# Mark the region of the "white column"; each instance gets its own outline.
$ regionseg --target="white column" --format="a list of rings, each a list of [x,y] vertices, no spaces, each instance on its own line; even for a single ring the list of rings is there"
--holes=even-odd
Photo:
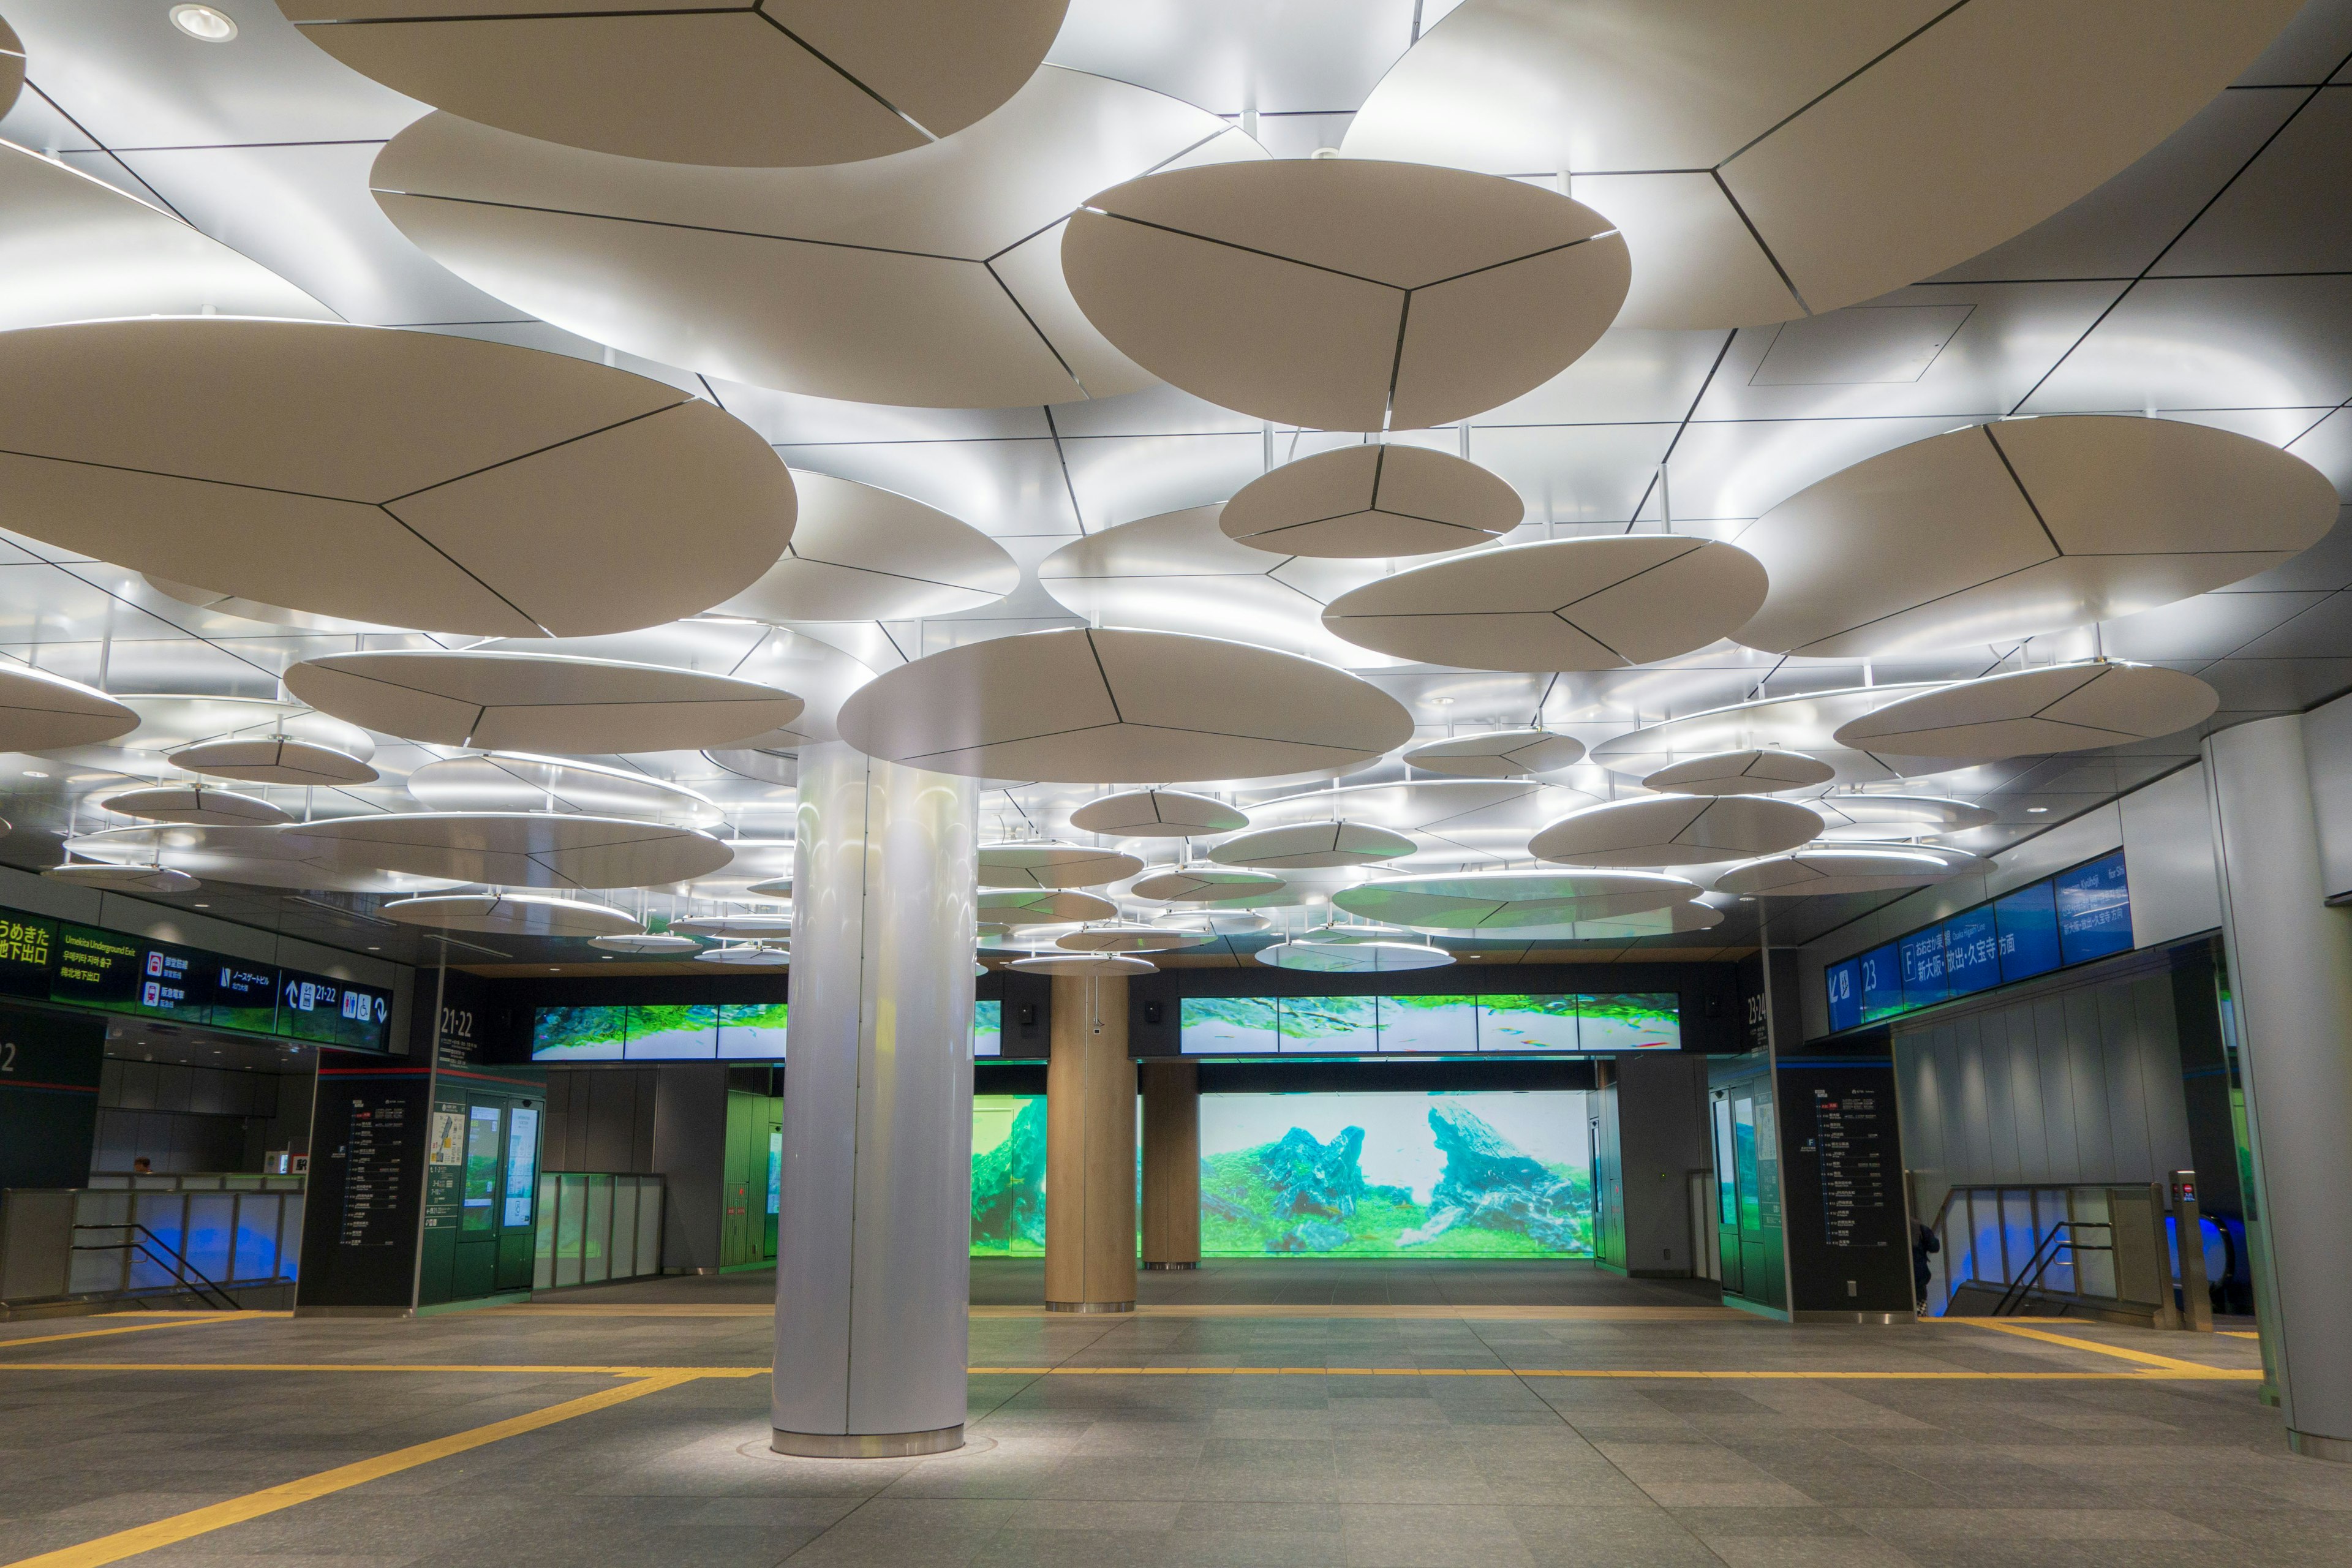
[[[2299,1453],[2352,1462],[2352,1339],[2343,1329],[2352,1289],[2352,911],[2327,908],[2301,718],[2287,715],[2225,730],[2204,742],[2221,877],[2224,939],[2240,1032],[2241,1061],[2267,1285],[2258,1299],[2291,1444]]]
[[[772,1424],[776,1451],[830,1457],[884,1457],[943,1451],[961,1446],[966,1404],[976,790],[974,783],[874,761],[838,742],[802,748],[797,818],[790,1031],[785,1077]]]

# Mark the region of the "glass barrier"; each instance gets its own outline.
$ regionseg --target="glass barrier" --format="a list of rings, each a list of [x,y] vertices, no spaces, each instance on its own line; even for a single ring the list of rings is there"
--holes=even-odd
[[[663,1175],[542,1171],[538,1177],[539,1220],[535,1230],[533,1289],[546,1289],[658,1275],[666,1184]]]

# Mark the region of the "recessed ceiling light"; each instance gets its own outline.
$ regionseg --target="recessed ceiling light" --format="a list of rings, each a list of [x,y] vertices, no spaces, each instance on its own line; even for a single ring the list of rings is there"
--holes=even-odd
[[[208,43],[225,43],[236,39],[239,30],[236,22],[223,12],[210,5],[198,4],[181,4],[172,7],[169,16],[173,25],[188,37]]]
[[[30,770],[26,770],[22,776],[28,779],[47,779],[49,775],[45,772]]]
[[[2028,814],[2046,814],[2050,808],[2041,805],[2027,807]]]

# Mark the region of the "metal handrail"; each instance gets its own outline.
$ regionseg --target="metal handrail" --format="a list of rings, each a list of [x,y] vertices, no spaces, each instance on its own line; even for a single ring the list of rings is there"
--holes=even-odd
[[[151,1262],[168,1270],[176,1268],[175,1280],[184,1288],[191,1277],[201,1288],[190,1292],[212,1310],[239,1310],[236,1299],[147,1226],[136,1221],[93,1224],[76,1223],[71,1228],[75,1231],[95,1230],[136,1231],[146,1239],[85,1246],[78,1242],[71,1244],[72,1251],[125,1250],[145,1253]],[[158,1258],[157,1249],[166,1256]]]
[[[2066,1219],[2055,1222],[2048,1236],[2039,1242],[2020,1278],[2009,1286],[1992,1310],[1991,1316],[2013,1315],[2035,1289],[2062,1250],[2074,1254],[2090,1251],[2114,1252],[2112,1242],[2105,1246],[2079,1243],[2073,1239],[2071,1233],[2079,1228],[2105,1228],[2113,1232],[2112,1222]]]

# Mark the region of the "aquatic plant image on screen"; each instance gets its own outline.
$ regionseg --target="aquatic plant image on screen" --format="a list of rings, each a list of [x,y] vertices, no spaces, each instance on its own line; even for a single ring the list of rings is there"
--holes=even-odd
[[[1003,1019],[1003,1004],[1001,1000],[982,1000],[975,1003],[972,1038],[972,1056],[977,1057],[996,1057],[1002,1054]]]
[[[720,1058],[780,1059],[785,1057],[788,1028],[788,1003],[721,1004],[718,1009],[718,1054]]]
[[[634,1005],[629,1010],[629,1031],[624,1055],[630,1060],[709,1059],[717,1056],[719,1023],[717,1005]]]
[[[1205,1256],[1329,1255],[1412,1258],[1566,1258],[1591,1256],[1590,1161],[1585,1092],[1491,1092],[1453,1093],[1203,1094],[1201,1098],[1202,1251]]]
[[[971,1214],[971,1251],[975,1256],[1043,1256],[1045,1242],[1046,1100],[1043,1095],[976,1095],[972,1097]]]
[[[621,1060],[626,1036],[628,1009],[625,1006],[538,1007],[535,1013],[531,1058],[535,1061]]]

